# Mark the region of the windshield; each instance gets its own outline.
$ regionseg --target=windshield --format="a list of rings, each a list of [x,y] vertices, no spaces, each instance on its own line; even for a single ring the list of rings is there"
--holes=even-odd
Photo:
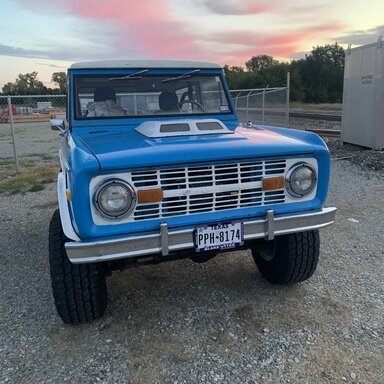
[[[228,100],[220,76],[208,75],[200,75],[199,70],[187,71],[183,74],[169,75],[148,75],[146,70],[137,71],[129,75],[120,75],[116,76],[106,75],[99,76],[79,75],[75,77],[76,107],[76,119],[89,119],[111,117],[128,117],[174,115],[209,114],[223,114],[231,112]]]

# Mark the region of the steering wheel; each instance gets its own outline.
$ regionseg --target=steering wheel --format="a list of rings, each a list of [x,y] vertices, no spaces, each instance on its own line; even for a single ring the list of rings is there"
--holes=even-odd
[[[181,100],[178,105],[180,109],[181,107],[182,109],[182,106],[186,103],[190,103],[194,104],[200,109],[201,109],[202,112],[206,112],[205,111],[203,107],[198,101],[194,100],[189,100],[183,99],[185,100]]]

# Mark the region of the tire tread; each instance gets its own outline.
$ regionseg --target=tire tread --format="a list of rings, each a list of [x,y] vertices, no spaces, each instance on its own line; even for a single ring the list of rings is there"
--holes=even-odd
[[[273,283],[282,284],[297,283],[306,280],[312,276],[317,267],[319,256],[320,242],[318,229],[313,231],[302,232],[280,236],[275,239],[276,243],[276,249],[274,257],[271,261],[264,260],[256,248],[252,250],[253,257],[260,271],[266,279]]]
[[[49,250],[51,281],[53,295],[57,311],[64,323],[71,324],[85,323],[99,318],[104,314],[107,304],[107,291],[104,270],[102,264],[72,264],[67,257],[64,244],[67,240],[62,229],[59,211],[56,209],[51,220],[49,234]]]

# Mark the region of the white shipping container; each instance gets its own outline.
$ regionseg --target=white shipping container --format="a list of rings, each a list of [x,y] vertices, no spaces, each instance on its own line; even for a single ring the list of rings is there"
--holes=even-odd
[[[44,101],[46,102],[37,102],[37,107],[38,111],[50,109],[54,108],[52,106],[52,102]]]
[[[345,58],[343,101],[342,126],[341,138],[343,142],[355,144],[379,150],[384,149],[384,45],[381,36],[376,43],[370,44],[347,50]]]

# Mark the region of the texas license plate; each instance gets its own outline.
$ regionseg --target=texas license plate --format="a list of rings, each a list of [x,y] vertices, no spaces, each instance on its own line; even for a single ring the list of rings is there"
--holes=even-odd
[[[243,245],[244,240],[243,223],[239,222],[235,223],[229,223],[211,224],[195,228],[194,237],[196,252],[202,252],[214,250],[220,250],[234,248]]]

